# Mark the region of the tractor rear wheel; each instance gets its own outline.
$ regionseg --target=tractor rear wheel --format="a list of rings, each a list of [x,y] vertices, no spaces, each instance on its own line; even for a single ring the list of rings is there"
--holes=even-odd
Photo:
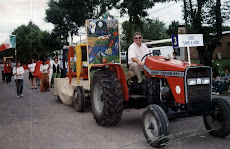
[[[223,138],[229,135],[230,133],[230,104],[224,99],[218,98],[214,98],[213,100],[215,104],[215,108],[210,115],[203,115],[203,118],[206,129],[210,131],[208,132],[213,136],[221,138]]]
[[[92,81],[90,89],[91,102],[92,112],[97,123],[102,126],[111,126],[115,125],[120,121],[123,110],[123,103],[122,92],[120,82],[118,78],[117,79],[117,74],[110,70],[100,70],[96,72],[95,71]]]
[[[167,116],[164,111],[160,106],[153,104],[148,106],[147,107],[143,113],[142,122],[142,127],[145,137],[150,145],[154,147],[163,147],[169,140],[169,122]]]
[[[82,87],[78,86],[74,89],[74,94],[73,103],[74,107],[77,112],[83,112],[85,107],[85,100],[84,93]]]

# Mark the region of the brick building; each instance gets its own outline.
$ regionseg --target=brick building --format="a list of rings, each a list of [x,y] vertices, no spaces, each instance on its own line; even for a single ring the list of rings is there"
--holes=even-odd
[[[223,58],[224,59],[229,59],[230,57],[230,31],[225,31],[223,32],[222,33],[222,38],[215,50],[213,54],[213,59]],[[196,48],[191,47],[190,50],[191,55],[191,59],[195,60],[198,59],[199,59],[198,50],[197,52]]]

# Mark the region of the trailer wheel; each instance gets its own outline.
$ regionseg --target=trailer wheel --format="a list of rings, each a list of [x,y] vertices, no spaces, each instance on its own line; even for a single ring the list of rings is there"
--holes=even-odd
[[[142,127],[144,134],[145,138],[146,138],[148,143],[153,147],[163,147],[169,140],[169,122],[167,116],[164,111],[160,106],[153,104],[148,106],[147,107],[143,113],[142,122]]]
[[[74,94],[73,103],[74,107],[77,112],[83,112],[85,107],[85,100],[84,93],[82,87],[78,86],[74,89]]]
[[[92,81],[90,89],[91,102],[92,112],[97,123],[102,126],[111,126],[115,125],[120,121],[123,110],[123,103],[122,92],[120,82],[117,77],[117,74],[110,70],[100,70],[96,72],[95,71]]]
[[[230,134],[230,104],[224,99],[218,98],[214,98],[213,100],[215,104],[215,108],[210,115],[203,115],[203,118],[206,129],[208,130],[211,135],[216,137],[223,138]]]

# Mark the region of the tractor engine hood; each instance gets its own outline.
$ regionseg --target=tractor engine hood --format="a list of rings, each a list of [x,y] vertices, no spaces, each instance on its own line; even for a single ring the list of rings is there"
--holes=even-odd
[[[145,61],[143,68],[149,75],[153,75],[170,76],[183,77],[184,75],[185,70],[187,67],[198,66],[202,66],[198,64],[193,64],[193,63],[189,65],[189,63],[188,62],[184,62],[179,60],[171,59],[167,59],[166,57],[160,56],[148,56]]]

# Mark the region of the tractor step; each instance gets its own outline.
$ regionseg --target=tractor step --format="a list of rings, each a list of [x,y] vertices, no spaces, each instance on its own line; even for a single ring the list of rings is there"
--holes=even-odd
[[[142,95],[130,95],[129,98],[131,100],[142,100],[146,98],[146,96]]]

